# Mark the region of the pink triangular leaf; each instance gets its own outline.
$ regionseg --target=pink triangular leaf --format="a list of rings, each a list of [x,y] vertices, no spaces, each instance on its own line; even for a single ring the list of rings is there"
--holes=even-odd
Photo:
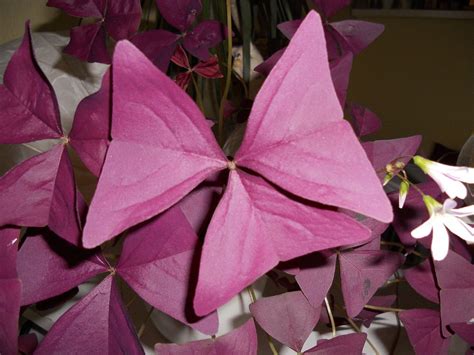
[[[78,353],[117,354],[126,352],[128,354],[144,354],[143,350],[137,337],[120,298],[113,276],[108,276],[87,295],[64,314],[53,326],[40,344],[35,354],[65,354]]]
[[[402,262],[402,258],[399,253],[384,251],[373,251],[361,250],[363,251],[354,250],[353,252],[341,253],[339,258],[341,271],[341,284],[347,313],[350,317],[354,317],[360,312],[377,290],[398,269]]]
[[[84,246],[94,247],[111,238],[127,228],[154,216],[174,204],[208,176],[226,167],[226,159],[216,142],[204,117],[190,97],[159,70],[140,52],[130,43],[125,41],[118,44],[115,52],[113,70],[113,103],[114,121],[112,127],[112,138],[95,195],[92,201],[84,233]],[[147,76],[147,81],[140,80]]]
[[[19,276],[22,282],[22,290],[21,305],[28,305],[59,295],[80,284],[94,276],[107,271],[107,267],[104,261],[97,251],[83,250],[57,239],[54,235],[49,234],[45,231],[44,233],[28,237],[20,249],[17,264]]]
[[[381,35],[384,30],[384,25],[380,24],[363,21],[353,20],[344,20],[346,21],[333,22],[329,25],[333,28],[343,37],[347,45],[347,46],[354,55],[358,54],[372,43],[377,38]]]
[[[236,156],[236,164],[250,168],[292,193],[311,200],[356,211],[385,222],[390,222],[392,218],[392,208],[369,162],[348,122],[342,119],[343,113],[334,90],[328,64],[321,21],[315,12],[311,12],[307,16],[258,94],[251,113],[243,142]]]
[[[336,354],[353,355],[357,355],[362,354],[364,345],[368,334],[362,333],[351,334],[341,335],[331,339],[322,341],[323,340],[318,340],[318,345],[306,351],[304,354],[311,355],[323,355]]]
[[[208,354],[214,354],[239,355],[244,354],[253,355],[257,355],[257,337],[255,325],[253,320],[251,317],[245,324],[225,335],[217,338],[192,342],[180,345],[178,344],[161,344],[159,343],[155,345],[155,353],[161,355],[185,355]]]
[[[58,138],[62,136],[62,131],[59,118],[59,110],[55,94],[50,84],[39,67],[34,56],[28,21],[25,26],[25,33],[21,45],[14,53],[8,65],[3,78],[4,85],[0,85],[0,127],[2,127],[0,134],[0,143],[21,143],[50,138]]]
[[[413,267],[406,269],[404,273],[405,278],[410,285],[412,287],[421,295],[432,302],[439,303],[439,289],[436,283],[435,277],[434,270],[431,259],[427,259],[419,264]]]
[[[259,325],[272,337],[296,351],[301,351],[303,345],[317,323],[319,319],[321,309],[312,307],[301,291],[283,293],[276,296],[262,298],[250,305],[250,311]]]
[[[231,171],[228,186],[208,228],[201,258],[200,270],[194,305],[197,314],[206,314],[225,303],[233,296],[282,261],[287,260],[316,251],[353,243],[357,241],[367,240],[369,231],[353,220],[345,215],[331,210],[308,206],[290,199],[276,190],[264,180],[242,172]]]
[[[154,307],[206,334],[212,335],[217,332],[218,324],[217,313],[213,313],[202,319],[196,317],[188,306],[189,305],[193,276],[193,270],[195,254],[199,245],[198,239],[179,207],[175,206],[159,216],[141,225],[129,232],[124,244],[117,271],[122,278],[144,299]]]
[[[443,337],[441,333],[441,328],[439,312],[427,309],[413,309],[411,310],[404,311],[399,314],[401,320],[407,332],[409,340],[417,354],[427,354],[434,355],[441,354],[447,354],[450,340]]]

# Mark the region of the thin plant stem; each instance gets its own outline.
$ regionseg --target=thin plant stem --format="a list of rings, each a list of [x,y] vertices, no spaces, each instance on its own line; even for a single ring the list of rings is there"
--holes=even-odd
[[[331,325],[332,330],[332,334],[334,338],[336,335],[336,328],[334,319],[332,311],[328,300],[326,296],[324,300],[325,302],[326,308],[328,313]]]
[[[146,327],[146,324],[149,320],[154,309],[155,308],[151,306],[151,307],[145,319],[139,329],[137,333],[138,338],[140,339],[144,332]]]
[[[202,95],[199,88],[198,84],[194,76],[194,73],[191,72],[191,76],[193,84],[196,94],[197,103],[201,111],[204,115],[204,109]]]
[[[39,153],[43,153],[42,151],[27,143],[23,143],[22,145],[34,151]]]
[[[372,305],[368,305],[368,304],[363,307],[366,309],[380,311],[391,312],[395,312],[395,313],[404,311],[404,309],[388,307],[378,306]]]
[[[424,192],[417,186],[413,183],[405,176],[399,173],[396,176],[400,178],[400,179],[404,181],[412,187],[423,197],[425,196]]]
[[[231,4],[231,0],[226,0],[227,26],[227,61],[226,80],[223,94],[221,99],[219,111],[218,124],[218,139],[220,144],[223,145],[224,112],[224,108],[230,88],[231,84],[232,70],[232,23]]]
[[[256,300],[256,295],[254,291],[252,286],[251,285],[247,287],[247,289],[249,296],[251,300],[251,303],[254,303]]]
[[[128,309],[134,302],[137,298],[137,294],[135,294],[129,301],[126,305],[125,307]]]

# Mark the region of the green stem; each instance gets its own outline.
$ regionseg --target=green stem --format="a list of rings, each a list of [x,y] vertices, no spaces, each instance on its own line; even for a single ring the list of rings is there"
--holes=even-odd
[[[220,105],[218,121],[218,139],[221,146],[224,142],[223,143],[224,110],[225,102],[227,99],[231,84],[232,68],[232,27],[231,4],[231,0],[226,0],[227,27],[227,63],[226,80],[223,94]]]
[[[381,311],[388,312],[401,312],[405,310],[398,308],[396,308],[386,307],[370,305],[365,305],[364,308],[371,310]]]

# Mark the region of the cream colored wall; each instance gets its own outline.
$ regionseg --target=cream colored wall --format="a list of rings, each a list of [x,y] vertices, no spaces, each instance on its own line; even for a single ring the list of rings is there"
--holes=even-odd
[[[376,136],[380,138],[391,138],[420,133],[424,136],[423,149],[429,153],[433,142],[439,142],[453,149],[459,149],[474,130],[474,20],[420,19],[398,18],[367,18],[366,20],[384,24],[386,28],[384,34],[371,46],[355,59],[350,85],[349,98],[370,108],[383,119],[383,129]]]

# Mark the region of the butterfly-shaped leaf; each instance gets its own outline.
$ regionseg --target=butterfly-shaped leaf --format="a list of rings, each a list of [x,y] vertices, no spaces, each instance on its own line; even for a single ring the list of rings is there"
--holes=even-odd
[[[302,292],[297,291],[293,292],[288,292],[274,296],[262,298],[258,300],[250,305],[250,311],[259,325],[272,337],[296,351],[301,351],[303,345],[317,323],[319,319],[321,308],[314,308],[305,297]]]
[[[342,38],[343,40],[337,43],[343,47],[343,53],[348,51],[356,55],[360,53],[379,37],[384,32],[384,25],[380,24],[356,20],[344,20],[346,21],[332,22],[327,26],[332,27]]]
[[[327,340],[319,340],[317,345],[312,348],[307,350],[304,354],[311,355],[324,355],[335,354],[354,355],[358,355],[362,354],[363,348],[368,334],[362,333],[355,333],[353,334],[341,335],[331,339]]]
[[[354,251],[340,254],[339,258],[341,273],[341,284],[347,313],[350,317],[354,317],[360,312],[377,290],[398,269],[402,262],[402,256],[398,253],[386,251],[373,251],[361,250],[363,251],[354,250]]]
[[[144,354],[143,350],[137,337],[132,324],[129,319],[122,301],[113,276],[109,275],[87,295],[77,303],[55,323],[37,349],[35,354],[53,354],[80,353],[115,354],[119,353],[136,354]]]
[[[2,353],[9,354],[17,354],[18,324],[20,309],[21,283],[17,276],[16,265],[17,248],[18,248],[19,229],[13,228],[0,228],[0,320],[0,348]]]
[[[368,109],[362,106],[355,103],[348,104],[350,113],[353,119],[353,126],[356,133],[359,137],[367,135],[373,133],[377,132],[381,127],[381,121],[379,117],[374,113]]]
[[[184,344],[161,344],[159,343],[155,345],[155,353],[161,355],[184,355],[207,354],[217,355],[219,354],[238,355],[242,354],[257,355],[257,337],[255,325],[253,320],[251,317],[245,324],[225,335],[218,338],[191,342]]]
[[[438,311],[426,309],[414,309],[400,312],[399,316],[407,332],[410,341],[417,354],[447,354],[450,341],[451,340],[442,336],[441,328],[440,315]]]
[[[428,258],[421,263],[413,267],[406,269],[404,273],[405,278],[410,285],[412,287],[420,294],[427,299],[435,303],[439,303],[439,289],[436,283],[434,267],[432,263],[432,260]]]

